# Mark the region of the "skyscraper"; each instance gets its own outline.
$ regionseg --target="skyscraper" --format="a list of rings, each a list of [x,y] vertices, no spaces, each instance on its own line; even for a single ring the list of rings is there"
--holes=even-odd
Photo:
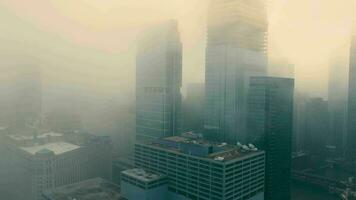
[[[250,1],[242,0],[216,0],[211,2],[208,13],[208,31],[206,57],[206,78],[205,117],[204,127],[206,136],[211,139],[232,143],[245,140],[247,111],[247,95],[249,76],[265,75],[267,70],[266,44],[267,18],[265,0],[259,0]]]
[[[293,99],[294,83],[293,79],[284,78],[262,77],[252,77],[250,82],[249,99],[248,133],[249,142],[266,151],[265,190],[265,200],[290,200],[290,189],[291,157],[292,134],[293,114]]]
[[[305,141],[302,143],[306,144],[305,149],[312,154],[314,159],[315,159],[314,155],[318,158],[324,159],[326,154],[327,139],[329,138],[329,121],[328,102],[321,98],[311,98],[306,102],[305,119]],[[342,135],[338,136],[342,139]]]
[[[16,73],[15,78],[15,95],[14,99],[15,111],[15,119],[14,124],[17,129],[25,129],[31,126],[39,120],[40,120],[40,116],[42,111],[42,82],[41,71],[40,67],[34,66],[16,66],[15,69]]]
[[[176,21],[169,21],[156,27],[150,29],[143,33],[139,39],[138,43],[136,63],[136,137],[139,139],[153,139],[164,136],[176,135],[181,129],[181,95],[180,91],[182,80],[182,47],[178,30],[178,26]]]
[[[339,56],[334,56],[331,60],[329,68],[329,77],[328,100],[328,106],[330,122],[330,136],[328,139],[328,144],[335,146],[338,153],[342,153],[345,145],[346,126],[347,110],[347,90],[348,72],[347,59]]]
[[[356,104],[356,33],[352,38],[351,42],[350,55],[349,79],[348,94],[348,109],[347,130],[347,136],[346,153],[349,158],[354,159],[356,158]]]

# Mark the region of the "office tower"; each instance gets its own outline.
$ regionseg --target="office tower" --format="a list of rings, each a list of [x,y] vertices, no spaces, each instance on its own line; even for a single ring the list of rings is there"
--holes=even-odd
[[[204,95],[205,85],[202,83],[191,83],[187,85],[187,93],[186,97],[183,102],[182,108],[183,122],[183,130],[187,132],[189,131],[193,131],[202,133],[203,131],[204,105],[203,107],[204,101]]]
[[[336,56],[331,59],[329,69],[328,95],[328,106],[330,121],[330,136],[328,139],[328,145],[331,145],[335,147],[338,154],[341,155],[345,146],[345,140],[347,125],[346,127],[347,111],[347,96],[348,74],[348,66],[347,59],[340,56]]]
[[[312,98],[307,101],[306,105],[305,132],[305,150],[309,151],[312,155],[321,158],[325,158],[326,154],[327,139],[329,138],[329,121],[328,102],[321,98]]]
[[[249,98],[249,106],[248,129],[249,142],[251,142],[266,152],[266,156],[265,199],[272,200],[286,200],[290,199],[291,148],[292,142],[293,98],[294,83],[293,79],[284,78],[262,77],[252,77],[250,81]]]
[[[177,22],[172,20],[152,28],[141,34],[138,41],[136,63],[136,135],[137,139],[151,139],[178,134],[181,129],[181,95],[180,91],[182,80],[182,46],[179,35]]]
[[[179,136],[173,136],[161,139],[148,143],[137,143],[135,146],[135,165],[148,171],[167,176],[169,183],[168,187],[170,199],[188,200],[193,199],[230,200],[244,199],[253,200],[263,200],[264,190],[264,183],[265,153],[256,149],[252,144],[248,146],[244,145],[237,146],[224,143],[215,144],[204,140],[197,135],[190,133]]]
[[[348,106],[347,111],[348,115],[347,124],[347,128],[346,153],[347,157],[351,159],[355,159],[356,157],[356,103],[356,35],[352,36],[350,51],[349,75],[348,96]]]
[[[3,136],[0,141],[0,148],[1,164],[0,172],[2,179],[0,179],[0,199],[15,200],[42,200],[41,196],[43,191],[57,187],[82,181],[90,178],[101,177],[107,179],[111,179],[111,146],[107,138],[97,137],[89,135],[72,135],[68,138],[73,141],[67,140],[66,135],[50,132],[52,133],[39,134],[34,136],[26,135],[17,135]]]
[[[126,200],[120,193],[120,186],[114,184],[109,181],[105,180],[101,178],[95,178],[87,180],[81,182],[63,186],[48,190],[42,193],[43,200],[76,200],[74,199],[81,200]]]
[[[168,180],[166,176],[156,174],[147,172],[142,169],[130,169],[122,172],[121,189],[122,196],[128,199],[138,200],[140,199],[145,200],[143,199],[162,200],[168,200]]]
[[[266,41],[267,23],[267,18],[265,0],[256,0],[252,1],[240,0],[216,0],[210,2],[208,14],[208,28],[206,58],[206,74],[205,121],[204,127],[206,136],[211,139],[232,143],[239,141],[245,142],[246,137],[247,99],[249,76],[266,75],[267,71]]]
[[[308,98],[306,94],[298,91],[295,91],[294,97],[293,118],[293,132],[292,147],[294,152],[301,152],[306,151],[306,143],[305,145],[306,137],[305,131],[306,123],[306,103]]]
[[[41,72],[40,67],[32,66],[15,66],[14,69],[16,73],[14,79],[15,84],[14,93],[15,119],[13,125],[17,130],[22,130],[32,126],[40,120],[41,111],[42,105],[42,83]]]

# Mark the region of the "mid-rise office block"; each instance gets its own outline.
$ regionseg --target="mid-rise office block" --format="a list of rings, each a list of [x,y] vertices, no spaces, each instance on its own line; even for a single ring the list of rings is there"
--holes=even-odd
[[[208,13],[208,27],[206,57],[206,70],[205,79],[206,83],[205,96],[205,108],[204,127],[206,137],[212,140],[227,142],[233,144],[239,141],[244,143],[246,139],[247,102],[249,77],[254,76],[266,75],[267,71],[267,58],[266,53],[267,39],[267,16],[265,0],[255,0],[251,1],[241,0],[215,0],[210,2]]]
[[[53,188],[78,182],[91,178],[99,177],[111,179],[111,160],[110,156],[111,150],[110,144],[103,139],[98,137],[88,138],[87,142],[73,143],[65,140],[65,135],[54,133],[47,133],[33,136],[25,136],[17,135],[3,136],[1,139],[0,154],[2,159],[0,165],[0,173],[2,177],[0,184],[5,187],[0,187],[0,199],[15,200],[42,200],[42,192]]]
[[[256,144],[258,148],[265,150],[266,155],[265,200],[289,200],[291,197],[290,191],[291,163],[291,157],[293,113],[293,102],[294,80],[286,78],[260,77],[252,77],[250,81],[249,100],[248,134],[249,138],[249,142]]]
[[[136,133],[137,139],[155,139],[160,137],[174,135],[179,133],[181,129],[181,95],[180,90],[182,82],[182,47],[178,30],[178,26],[176,21],[169,21],[151,29],[141,34],[138,43],[136,62]]]
[[[232,146],[225,143],[213,144],[191,134],[183,136],[175,136],[161,139],[148,143],[137,143],[135,147],[135,162],[136,166],[152,172],[167,176],[169,182],[168,189],[172,199],[193,200],[260,200],[264,199],[264,170],[265,156],[263,151],[258,151],[253,145],[247,146]]]

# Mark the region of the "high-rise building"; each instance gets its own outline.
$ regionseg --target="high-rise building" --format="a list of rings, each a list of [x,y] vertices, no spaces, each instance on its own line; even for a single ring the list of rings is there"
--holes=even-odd
[[[305,133],[304,144],[306,144],[305,149],[313,155],[322,159],[326,157],[326,147],[328,143],[327,139],[329,138],[329,121],[328,102],[321,98],[312,98],[307,100],[306,104],[305,117]]]
[[[293,117],[293,99],[294,83],[293,79],[268,77],[252,77],[250,81],[249,98],[248,137],[249,142],[255,143],[258,148],[265,150],[266,156],[265,199],[272,200],[286,200],[290,199],[291,159],[292,133]]]
[[[348,106],[347,110],[348,116],[347,123],[347,127],[346,154],[349,158],[354,159],[356,158],[356,147],[355,149],[356,143],[356,35],[352,36],[350,52],[349,76],[348,95]]]
[[[306,130],[305,132],[306,124],[306,105],[308,97],[305,93],[299,91],[295,91],[294,97],[293,114],[293,136],[292,143],[293,151],[296,152],[302,152],[306,150],[306,143],[305,145],[306,137]]]
[[[42,91],[43,87],[42,80],[42,73],[41,68],[33,64],[18,64],[10,64],[5,66],[0,66],[1,73],[0,78],[1,83],[0,90],[0,108],[2,111],[0,114],[0,123],[2,127],[7,127],[10,132],[22,133],[33,132],[28,129],[39,126],[42,116]]]
[[[206,94],[204,126],[206,137],[216,140],[231,143],[238,141],[244,142],[246,138],[247,98],[248,84],[250,76],[266,75],[267,71],[266,41],[267,23],[267,17],[265,0],[256,0],[252,1],[240,0],[215,0],[210,3],[208,14],[208,30],[206,56]]]
[[[179,35],[177,22],[172,20],[150,29],[145,32],[139,37],[137,50],[136,65],[136,133],[137,139],[151,139],[178,134],[181,129],[181,95],[180,91],[182,82],[182,46]]]
[[[184,99],[182,107],[182,112],[183,120],[182,118],[183,126],[183,131],[187,132],[189,131],[193,131],[202,133],[203,132],[204,114],[204,95],[205,85],[202,83],[191,83],[187,85],[187,93],[185,98]]]
[[[160,139],[147,143],[137,143],[135,146],[135,166],[157,174],[164,175],[168,178],[168,188],[170,199],[185,200],[198,199],[205,200],[236,200],[240,199],[249,200],[264,200],[265,153],[256,149],[251,143],[249,146],[243,145],[237,146],[224,143],[219,143],[215,144],[204,140],[197,135],[191,133],[187,133],[182,136],[174,136]]]
[[[328,106],[330,122],[330,136],[328,139],[328,145],[331,145],[335,147],[339,155],[344,151],[347,128],[346,124],[347,114],[347,96],[348,74],[348,65],[347,59],[340,56],[336,56],[331,59],[329,70],[328,99]]]

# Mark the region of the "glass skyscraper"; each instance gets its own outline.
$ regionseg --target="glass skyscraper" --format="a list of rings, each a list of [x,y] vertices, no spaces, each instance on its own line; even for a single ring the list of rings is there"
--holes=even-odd
[[[293,103],[294,83],[294,79],[269,77],[252,77],[250,81],[249,98],[248,133],[248,140],[259,148],[265,150],[266,154],[265,187],[265,200],[290,200],[291,160],[292,133],[293,117]]]
[[[138,40],[136,64],[136,135],[137,139],[153,139],[165,136],[174,135],[181,131],[181,95],[180,91],[182,79],[182,46],[179,35],[177,22],[172,20],[152,28],[142,33]]]
[[[215,0],[210,3],[208,14],[208,30],[206,56],[206,91],[204,128],[206,137],[210,139],[232,143],[239,141],[244,142],[246,137],[247,95],[249,76],[265,75],[267,70],[266,41],[267,25],[267,18],[265,0],[232,0],[228,1],[224,0]]]

